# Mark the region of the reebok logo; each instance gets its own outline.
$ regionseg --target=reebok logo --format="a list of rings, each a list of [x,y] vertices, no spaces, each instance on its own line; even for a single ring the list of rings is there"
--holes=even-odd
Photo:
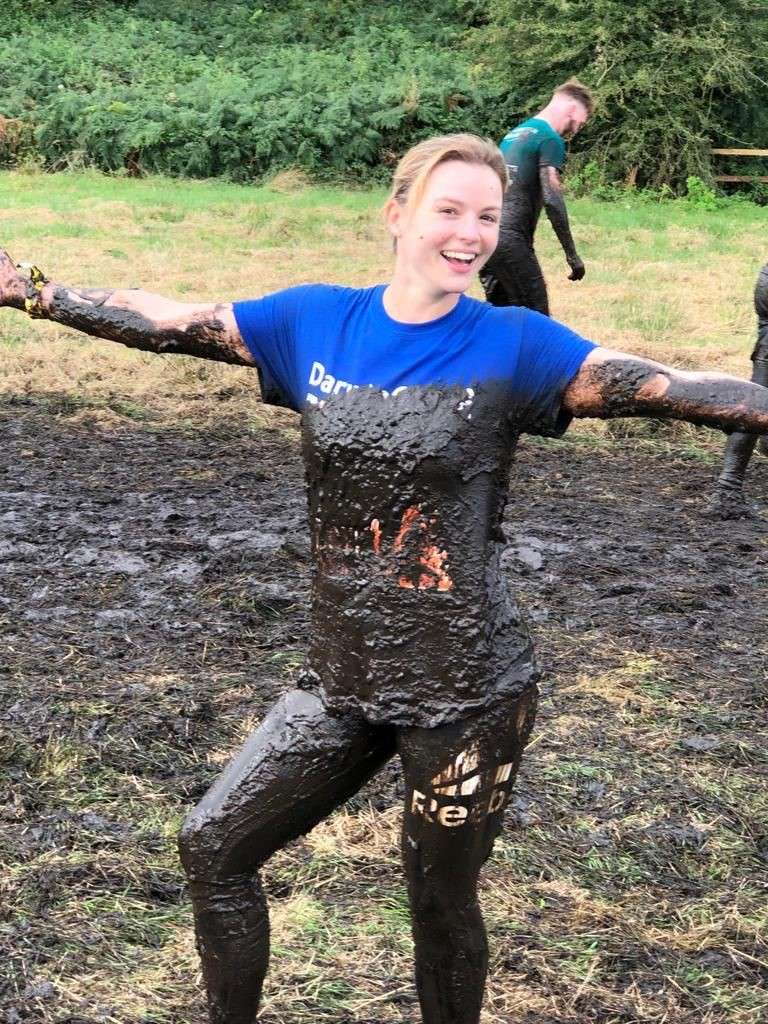
[[[514,766],[514,761],[483,770],[479,770],[480,754],[478,746],[473,745],[460,752],[442,771],[432,778],[428,794],[413,789],[409,805],[410,813],[445,827],[459,827],[468,823],[477,823],[488,815],[502,810],[509,797],[509,784]]]

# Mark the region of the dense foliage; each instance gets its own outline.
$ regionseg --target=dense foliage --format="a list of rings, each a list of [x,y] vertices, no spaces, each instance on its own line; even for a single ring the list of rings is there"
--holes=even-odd
[[[471,43],[487,75],[499,85],[498,126],[511,123],[528,110],[529,99],[545,102],[553,83],[577,74],[595,89],[598,111],[578,141],[583,160],[593,160],[606,180],[620,179],[657,186],[667,183],[681,185],[689,175],[710,176],[710,147],[768,147],[768,2],[764,0],[639,0],[635,4],[620,0],[488,0],[488,25],[475,33]],[[739,173],[758,172],[756,162],[747,169],[742,162]]]
[[[126,167],[184,175],[250,178],[294,164],[314,173],[369,174],[415,139],[442,131],[477,128],[477,90],[470,79],[467,60],[457,59],[455,51],[463,23],[455,18],[457,3],[385,3],[362,5],[347,0],[201,4],[167,3],[158,18],[156,2],[140,1],[120,4],[46,4],[18,5],[20,23],[8,18],[0,32],[0,114],[31,126],[26,146],[52,168],[90,162],[110,171]]]
[[[553,86],[575,73],[596,88],[599,111],[575,146],[588,182],[626,180],[681,189],[690,174],[709,179],[709,145],[768,145],[768,0],[587,0],[411,0],[406,4],[389,0],[260,0],[196,3],[144,0],[7,0],[0,29],[0,163],[33,161],[50,170],[91,164],[106,170],[252,179],[288,166],[300,166],[313,175],[365,179],[385,173],[397,154],[418,138],[445,131],[472,130],[495,137],[545,102]]]

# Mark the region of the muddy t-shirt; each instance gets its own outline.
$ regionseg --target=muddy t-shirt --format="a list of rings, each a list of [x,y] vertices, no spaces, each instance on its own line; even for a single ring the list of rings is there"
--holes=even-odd
[[[462,296],[451,313],[423,325],[394,322],[383,309],[383,287],[358,290],[324,286],[305,286],[234,306],[240,332],[259,366],[268,398],[303,412],[303,438],[315,572],[313,580],[313,628],[306,671],[319,683],[325,704],[333,711],[355,710],[371,721],[428,728],[447,723],[520,692],[536,675],[529,640],[499,567],[504,543],[501,524],[514,445],[520,431],[560,435],[570,422],[560,405],[562,393],[594,346],[558,323],[527,309],[493,307]]]

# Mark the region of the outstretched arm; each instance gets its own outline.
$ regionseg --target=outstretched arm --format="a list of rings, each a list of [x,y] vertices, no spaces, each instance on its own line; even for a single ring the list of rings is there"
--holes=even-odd
[[[677,419],[731,431],[768,432],[768,389],[732,376],[678,370],[649,360],[604,348],[597,348],[591,352],[563,396],[563,407],[574,416],[606,418],[637,416]]]
[[[581,280],[585,274],[585,266],[577,254],[575,245],[571,234],[559,171],[551,165],[540,166],[539,177],[545,210],[564,252],[571,271],[568,279],[576,281]]]
[[[49,282],[35,267],[28,275],[21,271],[5,251],[0,250],[0,305],[27,311],[32,317],[56,322],[96,337],[119,342],[127,346],[153,352],[183,354],[249,366],[255,363],[238,330],[231,304],[207,303],[182,303],[139,290],[80,289]]]

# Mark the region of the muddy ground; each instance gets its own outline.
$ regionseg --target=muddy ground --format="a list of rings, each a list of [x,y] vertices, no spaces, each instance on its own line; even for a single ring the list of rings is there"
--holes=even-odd
[[[103,987],[123,934],[102,902],[106,893],[139,892],[143,904],[188,911],[170,837],[183,810],[205,790],[231,746],[290,682],[306,644],[309,559],[297,434],[289,418],[258,432],[225,415],[196,429],[74,409],[38,395],[0,405],[0,757],[7,786],[0,815],[0,848],[6,867],[0,923],[1,1007],[8,1021],[203,1021],[199,988],[191,975],[158,984],[156,1010],[141,1015]],[[509,578],[528,612],[547,674],[537,736],[508,822],[511,849],[521,849],[530,835],[529,859],[510,868],[535,886],[554,885],[561,870],[617,905],[639,886],[648,909],[706,900],[709,884],[723,914],[732,892],[746,884],[752,895],[740,913],[756,925],[749,935],[741,925],[696,949],[648,953],[650,939],[602,932],[601,967],[577,992],[573,976],[551,974],[544,937],[574,932],[565,908],[542,897],[526,934],[493,955],[498,990],[508,975],[535,995],[518,1016],[500,1007],[492,1020],[754,1021],[767,968],[755,908],[768,852],[768,826],[757,803],[694,781],[736,773],[747,789],[765,785],[764,704],[768,657],[768,519],[722,523],[701,515],[714,464],[669,447],[630,439],[523,442],[507,518]],[[407,978],[391,982],[399,994],[359,1013],[324,1007],[319,1020],[417,1020]],[[398,800],[399,778],[393,763],[351,805],[384,812]],[[712,821],[741,843],[737,872],[713,874],[712,864],[726,856],[710,852]],[[732,1003],[674,970],[692,956],[702,975],[729,978]],[[584,867],[617,850],[643,866],[637,878]],[[768,466],[754,466],[749,487],[756,504],[768,509]],[[311,999],[281,1016],[279,997],[268,1020],[311,1019]],[[355,874],[339,880],[338,900],[355,899]],[[140,805],[149,793],[162,810],[148,817]],[[507,884],[499,864],[489,867],[489,884]]]

